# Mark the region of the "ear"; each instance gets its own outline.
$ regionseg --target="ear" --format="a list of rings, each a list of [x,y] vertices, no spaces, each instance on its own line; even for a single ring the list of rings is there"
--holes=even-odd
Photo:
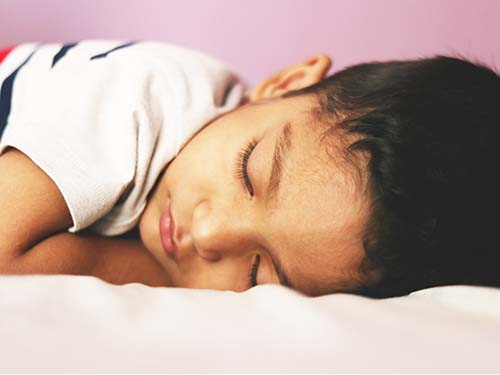
[[[282,95],[286,92],[303,88],[316,83],[323,79],[331,66],[332,62],[329,56],[325,54],[320,54],[311,57],[304,62],[287,67],[276,74],[260,82],[252,91],[250,97],[250,102]]]

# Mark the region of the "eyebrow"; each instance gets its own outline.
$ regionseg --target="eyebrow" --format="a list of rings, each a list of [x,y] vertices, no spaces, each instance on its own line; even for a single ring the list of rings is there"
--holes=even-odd
[[[292,147],[291,139],[292,131],[292,127],[290,122],[287,122],[283,127],[282,131],[275,146],[269,182],[267,188],[265,200],[266,205],[277,203],[276,201],[279,191],[283,168],[284,162],[288,155]]]
[[[292,126],[290,122],[287,122],[284,126],[275,146],[273,157],[270,177],[266,193],[265,200],[266,205],[277,202],[276,201],[279,191],[284,162],[288,156],[292,147],[291,137],[292,135]],[[285,272],[278,257],[270,250],[269,253],[273,263],[277,271],[280,283],[284,286],[296,289],[295,286],[291,283],[289,278]]]

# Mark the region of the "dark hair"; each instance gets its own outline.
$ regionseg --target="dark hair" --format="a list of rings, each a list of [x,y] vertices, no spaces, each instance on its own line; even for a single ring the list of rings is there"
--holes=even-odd
[[[306,88],[286,93],[283,98],[312,93],[318,100],[318,113],[334,127],[345,130],[345,134],[356,134],[359,138],[347,147],[347,152],[368,151],[368,189],[372,208],[362,237],[367,255],[363,267],[371,267],[382,272],[382,279],[355,293],[375,297],[385,297],[403,295],[418,289],[439,285],[462,284],[500,286],[500,252],[497,236],[500,229],[499,141],[500,137],[500,76],[482,63],[474,63],[458,57],[436,56],[414,60],[365,63],[349,67]]]

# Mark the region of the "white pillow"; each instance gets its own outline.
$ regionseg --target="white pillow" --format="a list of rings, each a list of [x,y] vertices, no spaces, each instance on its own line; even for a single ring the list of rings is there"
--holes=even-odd
[[[464,286],[453,286],[427,289],[402,297],[379,300],[345,294],[335,294],[312,298],[278,285],[261,285],[243,293],[175,288],[153,288],[141,284],[113,285],[93,277],[62,275],[0,276],[0,372],[62,373],[135,372],[345,372],[500,372],[500,289]]]

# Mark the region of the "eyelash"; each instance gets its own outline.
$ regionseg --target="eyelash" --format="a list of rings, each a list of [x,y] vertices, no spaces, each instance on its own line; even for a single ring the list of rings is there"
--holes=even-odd
[[[252,140],[247,143],[240,151],[238,161],[234,172],[237,179],[239,179],[246,187],[250,195],[253,196],[253,188],[249,179],[247,171],[247,165],[250,155],[257,144],[257,142],[253,137]]]
[[[257,276],[258,268],[260,261],[260,255],[256,255],[256,257],[251,269],[251,270],[248,276],[248,279],[250,287],[253,287],[257,285],[257,279],[256,281]]]
[[[240,151],[238,161],[236,165],[235,171],[235,175],[237,179],[241,181],[246,187],[250,195],[253,196],[253,188],[249,179],[247,171],[247,164],[250,156],[253,150],[257,146],[257,142],[253,137]],[[250,271],[248,275],[248,282],[251,288],[257,285],[257,274],[260,261],[260,255],[257,255]]]

